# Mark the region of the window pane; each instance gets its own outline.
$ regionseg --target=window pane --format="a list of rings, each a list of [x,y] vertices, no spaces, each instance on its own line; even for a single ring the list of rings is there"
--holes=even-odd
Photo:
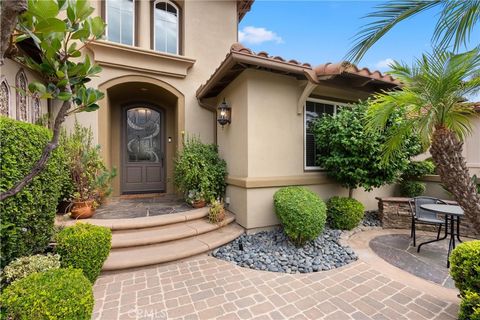
[[[107,0],[106,6],[107,12],[107,40],[115,42],[129,45],[133,45],[134,19],[134,0]]]
[[[335,106],[331,104],[322,103],[310,101],[307,100],[305,110],[305,163],[306,167],[317,167],[319,166],[316,162],[318,152],[312,130],[312,125],[316,119],[325,115],[335,115]]]
[[[157,2],[155,5],[155,50],[174,54],[178,54],[178,12],[176,8],[170,4],[163,2]]]

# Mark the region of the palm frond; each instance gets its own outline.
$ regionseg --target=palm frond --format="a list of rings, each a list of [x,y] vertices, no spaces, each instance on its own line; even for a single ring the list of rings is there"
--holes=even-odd
[[[369,19],[374,19],[374,21],[366,25],[355,35],[354,40],[355,43],[352,49],[346,54],[346,60],[354,63],[358,63],[368,50],[381,38],[396,25],[402,21],[419,13],[442,3],[441,0],[395,0],[376,6],[376,11],[363,17]]]

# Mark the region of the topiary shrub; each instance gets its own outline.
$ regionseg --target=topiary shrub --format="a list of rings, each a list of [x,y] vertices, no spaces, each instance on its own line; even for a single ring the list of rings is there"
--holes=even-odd
[[[111,231],[109,228],[83,223],[78,223],[71,227],[68,227],[60,231],[56,236],[56,243],[57,241],[56,251],[61,257],[61,263],[62,267],[71,267],[81,269],[89,280],[94,283],[100,273],[104,262],[108,256],[111,248]]]
[[[456,286],[462,294],[468,290],[476,292],[480,292],[480,240],[473,241],[465,242],[457,246],[452,252],[449,259],[450,261],[450,274],[455,283]]]
[[[357,226],[363,218],[365,209],[362,203],[352,198],[338,197],[331,197],[327,202],[327,216],[328,222],[331,227],[335,229],[347,230],[351,230]]]
[[[2,281],[8,284],[25,277],[33,273],[46,271],[52,269],[56,269],[60,268],[60,256],[56,254],[48,254],[46,255],[36,255],[17,258],[4,268],[2,276]]]
[[[419,196],[423,195],[426,189],[426,185],[427,184],[416,181],[407,180],[403,180],[400,184],[400,192],[401,196],[413,198]]]
[[[25,256],[44,251],[51,238],[57,205],[64,180],[69,178],[64,168],[65,155],[61,147],[54,151],[45,168],[37,177],[17,194],[4,200],[0,204],[0,213],[1,255],[0,264],[2,268],[17,257]],[[43,148],[49,141],[52,133],[46,128],[31,124],[18,121],[4,117],[0,117],[0,143],[1,147],[0,158],[1,167],[0,184],[0,192],[8,190],[17,182],[30,172],[33,165],[40,157]]]
[[[203,144],[197,137],[188,137],[183,145],[183,149],[181,153],[177,154],[175,161],[174,172],[174,182],[179,191],[183,193],[188,201],[188,195],[193,193],[198,194],[205,200],[215,199],[223,197],[226,187],[225,178],[227,174],[226,162],[218,156],[218,146],[211,144]]]
[[[11,319],[21,319],[38,320],[43,319],[58,320],[68,319],[85,320],[90,319],[93,311],[94,301],[92,285],[84,275],[81,270],[71,269],[56,269],[39,273],[35,273],[28,276],[13,283],[4,290],[0,298],[2,307],[6,315]]]
[[[470,291],[466,291],[464,296],[461,302],[458,317],[459,320],[480,320],[480,294],[476,292]]]
[[[303,187],[286,187],[278,190],[274,195],[274,205],[276,214],[280,220],[287,236],[297,245],[302,245],[307,241],[313,240],[318,237],[324,228],[326,220],[326,208],[325,203],[321,200],[317,194]]]

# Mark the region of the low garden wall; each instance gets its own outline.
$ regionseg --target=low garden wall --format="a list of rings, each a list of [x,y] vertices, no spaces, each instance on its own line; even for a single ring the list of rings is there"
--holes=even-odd
[[[383,198],[375,198],[378,200],[379,216],[383,224],[383,228],[400,229],[411,229],[411,210],[408,202],[411,198],[397,197],[385,197]],[[472,226],[473,224],[465,217],[461,220],[460,231],[461,236],[472,237],[480,240],[480,236],[475,231]],[[417,230],[436,231],[436,227],[431,225],[417,224],[416,226]],[[446,200],[446,202],[454,204],[456,202]]]

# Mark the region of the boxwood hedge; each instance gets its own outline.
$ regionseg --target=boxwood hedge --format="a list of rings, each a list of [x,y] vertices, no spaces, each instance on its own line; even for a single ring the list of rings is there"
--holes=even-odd
[[[364,211],[365,209],[362,203],[352,198],[348,198],[335,196],[331,198],[327,201],[327,219],[330,226],[335,229],[350,230],[356,227],[364,217]]]
[[[38,320],[42,319],[59,320],[68,319],[85,320],[90,319],[93,311],[94,299],[92,285],[87,278],[83,275],[81,270],[71,269],[54,269],[43,272],[34,273],[13,283],[4,290],[0,299],[3,311],[9,319],[19,319]]]
[[[450,256],[450,274],[455,283],[456,286],[460,291],[462,293],[468,290],[476,292],[480,292],[480,240],[475,240],[462,243],[453,250]]]
[[[301,245],[308,241],[313,240],[318,237],[324,228],[326,220],[326,208],[325,203],[321,200],[317,194],[303,187],[292,186],[279,189],[274,195],[274,203],[275,211],[283,226],[285,234],[297,245]]]
[[[2,268],[15,258],[43,251],[50,239],[52,234],[56,209],[62,185],[68,177],[67,173],[63,170],[64,153],[61,148],[54,151],[43,172],[39,175],[19,193],[12,197],[8,198],[0,203],[0,213],[1,255],[0,264]],[[43,148],[51,138],[51,132],[43,127],[18,121],[4,117],[0,117],[0,144],[1,148],[0,157],[1,170],[0,181],[0,192],[8,190],[18,181],[30,172],[33,165],[40,157]]]

